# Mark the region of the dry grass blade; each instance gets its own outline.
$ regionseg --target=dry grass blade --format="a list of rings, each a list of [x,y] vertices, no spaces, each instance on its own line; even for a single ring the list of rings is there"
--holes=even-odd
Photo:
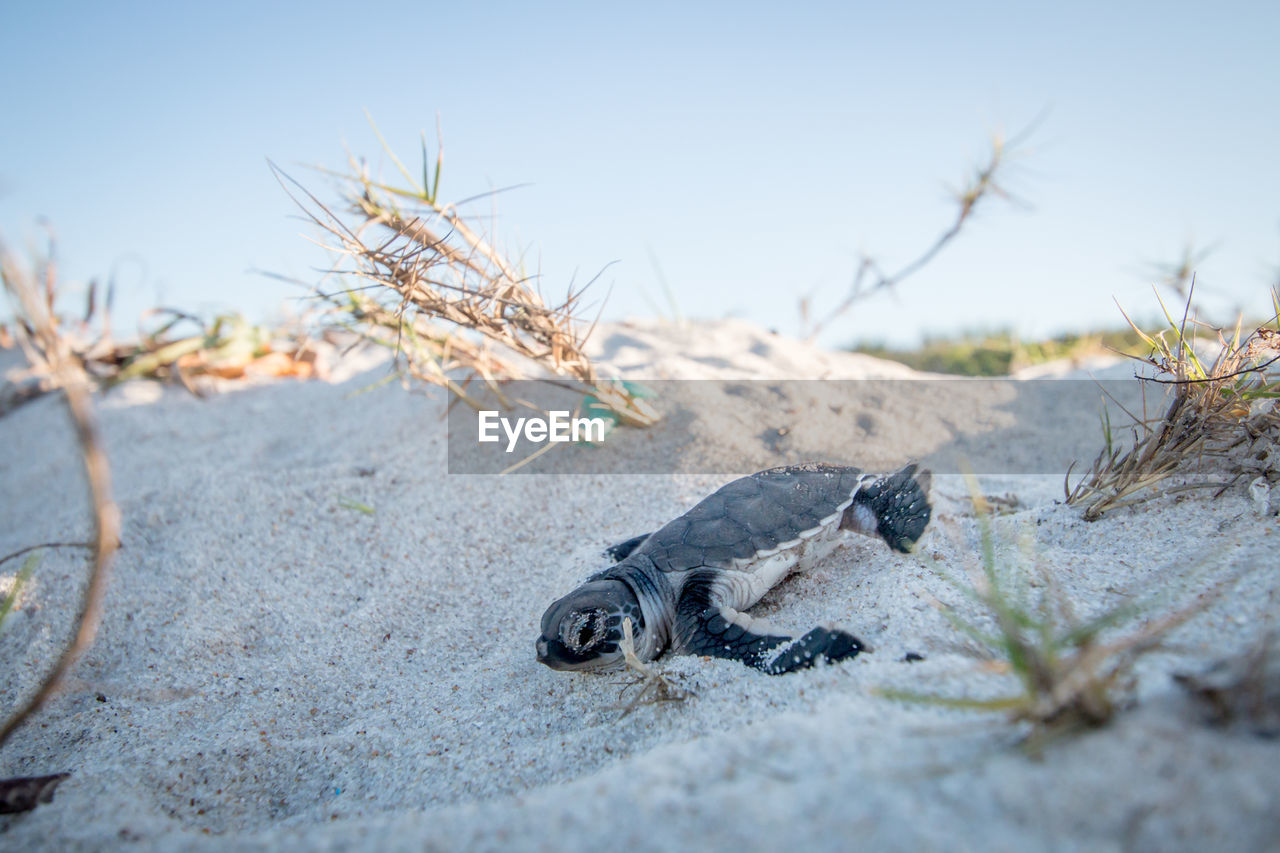
[[[0,270],[5,288],[16,303],[19,324],[47,363],[67,405],[84,461],[93,521],[93,564],[76,620],[74,634],[34,694],[12,713],[0,728],[0,748],[18,727],[48,699],[64,675],[93,642],[100,621],[109,568],[119,540],[120,522],[118,509],[112,497],[109,467],[90,401],[90,381],[64,338],[59,334],[52,308],[55,289],[51,265],[45,268],[43,286],[0,246]]]
[[[531,366],[572,382],[586,393],[594,393],[625,424],[648,425],[657,418],[653,409],[638,404],[626,386],[603,378],[583,349],[590,329],[583,331],[580,316],[583,290],[570,290],[560,303],[548,303],[528,276],[458,212],[458,206],[439,201],[440,158],[433,173],[424,147],[424,173],[421,187],[388,147],[387,151],[410,187],[395,187],[374,180],[362,163],[351,157],[349,174],[334,176],[341,180],[343,207],[335,211],[293,179],[271,165],[283,187],[325,236],[324,247],[336,258],[331,273],[360,282],[337,293],[318,293],[330,306],[335,323],[381,344],[393,346],[412,377],[447,388],[469,404],[475,404],[462,390],[472,377],[492,385],[507,379],[538,378]]]
[[[1096,520],[1106,511],[1130,505],[1168,492],[1206,488],[1221,491],[1239,480],[1262,478],[1270,486],[1280,480],[1280,414],[1274,401],[1280,392],[1280,296],[1273,294],[1276,312],[1272,321],[1243,336],[1241,322],[1232,330],[1212,328],[1218,354],[1208,362],[1197,353],[1195,331],[1203,325],[1190,316],[1193,282],[1181,320],[1176,320],[1161,301],[1168,326],[1157,334],[1147,334],[1129,321],[1151,350],[1138,360],[1156,371],[1146,382],[1152,387],[1168,389],[1170,399],[1162,417],[1152,423],[1132,416],[1131,439],[1122,445],[1113,439],[1109,418],[1104,421],[1105,446],[1084,476],[1073,487],[1068,480],[1064,487],[1068,503],[1084,505],[1085,520]],[[1191,474],[1192,479],[1161,490],[1157,488],[1175,475]],[[1207,471],[1221,472],[1217,479],[1209,479]]]
[[[623,696],[628,690],[639,687],[637,693],[624,705],[617,706],[622,712],[619,716],[619,720],[643,705],[684,700],[694,695],[692,691],[675,683],[653,667],[641,661],[635,653],[633,629],[631,619],[623,618],[623,636],[621,647],[627,667],[638,676],[636,680],[626,683],[623,689]]]

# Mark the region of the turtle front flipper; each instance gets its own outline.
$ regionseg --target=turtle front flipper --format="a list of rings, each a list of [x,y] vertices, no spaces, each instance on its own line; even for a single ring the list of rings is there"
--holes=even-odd
[[[909,464],[895,473],[882,478],[861,489],[854,495],[853,502],[845,511],[840,527],[870,535],[879,534],[891,548],[905,553],[910,552],[928,525],[932,510],[928,497],[932,476],[929,470],[917,472],[916,464]]]
[[[856,637],[840,629],[816,627],[786,648],[766,665],[756,665],[768,674],[778,675],[810,667],[820,658],[829,663],[833,663],[853,657],[867,649]]]
[[[820,658],[828,662],[836,662],[856,655],[865,648],[857,638],[839,629],[814,628],[798,640],[784,635],[761,632],[760,622],[726,606],[709,606],[697,614],[681,613],[681,624],[677,629],[678,641],[684,653],[738,660],[744,664],[772,675],[778,675],[809,667]]]
[[[605,549],[605,555],[616,562],[620,562],[625,559],[652,534],[646,533],[621,542]]]

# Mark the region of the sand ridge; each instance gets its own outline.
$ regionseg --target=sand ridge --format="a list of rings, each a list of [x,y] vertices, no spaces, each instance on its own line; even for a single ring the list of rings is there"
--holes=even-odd
[[[1086,614],[1158,586],[1174,601],[1249,567],[1247,580],[1171,638],[1174,648],[1139,665],[1138,706],[1106,729],[1056,745],[1040,763],[1011,748],[1014,732],[987,716],[895,703],[871,693],[877,685],[995,695],[1009,683],[954,649],[955,636],[930,602],[957,597],[933,567],[972,564],[976,539],[961,478],[937,478],[935,520],[921,545],[928,556],[895,554],[874,540],[853,538],[820,566],[779,586],[752,612],[785,628],[837,623],[871,642],[874,655],[775,679],[730,662],[681,657],[662,662],[699,694],[687,703],[643,707],[619,720],[617,678],[552,672],[533,660],[541,610],[605,563],[602,547],[661,525],[726,480],[717,474],[470,476],[445,474],[444,398],[377,383],[387,368],[370,367],[333,383],[270,382],[199,400],[177,389],[133,383],[98,399],[125,527],[100,636],[63,691],[0,752],[0,776],[72,771],[51,805],[0,821],[0,845],[21,849],[228,847],[255,849],[664,848],[684,846],[930,849],[1257,849],[1280,835],[1280,790],[1273,784],[1280,743],[1204,727],[1168,676],[1244,648],[1277,609],[1276,520],[1258,516],[1245,493],[1158,500],[1086,525],[1061,499],[1061,477],[987,478],[983,491],[1012,498],[996,525],[1008,543],[1033,530],[1036,553]],[[648,322],[602,328],[594,346],[625,375],[648,378],[839,378],[906,376],[902,367],[790,341],[736,320],[685,328]],[[83,538],[86,526],[76,448],[60,402],[45,397],[0,419],[0,486],[4,491],[0,554],[40,541]],[[30,689],[65,631],[85,566],[76,552],[48,552],[0,638],[0,699],[7,708]]]

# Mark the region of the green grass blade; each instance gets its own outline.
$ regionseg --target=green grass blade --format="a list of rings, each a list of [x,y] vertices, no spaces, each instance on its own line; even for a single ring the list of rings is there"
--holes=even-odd
[[[872,693],[891,700],[931,705],[958,709],[992,711],[1015,710],[1026,705],[1026,699],[1021,696],[1014,696],[983,700],[960,697],[952,697],[888,688],[872,688]]]
[[[417,190],[415,194],[421,197],[425,195],[425,189],[421,189],[416,186],[415,180],[391,148],[373,119],[371,114],[366,110],[365,115],[368,122],[384,151],[389,157],[411,187]]]
[[[355,510],[368,515],[372,515],[376,512],[374,508],[368,505],[352,499],[340,497],[337,501],[342,508]]]
[[[1055,642],[1061,647],[1072,647],[1081,645],[1091,641],[1102,631],[1128,621],[1146,609],[1152,609],[1138,604],[1125,604],[1109,610],[1063,633]]]
[[[958,631],[964,634],[988,650],[1000,649],[1004,646],[998,637],[984,632],[971,623],[964,620],[948,606],[943,605],[941,611],[944,618]]]
[[[39,561],[39,551],[28,556],[15,577],[13,586],[0,603],[0,626],[3,625],[4,620],[12,608],[23,586],[27,583],[34,571]]]

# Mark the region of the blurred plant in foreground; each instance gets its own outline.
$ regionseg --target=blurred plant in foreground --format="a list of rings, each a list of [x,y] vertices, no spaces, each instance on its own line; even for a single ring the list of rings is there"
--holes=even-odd
[[[979,534],[979,566],[965,583],[943,573],[943,577],[979,608],[979,618],[967,618],[953,604],[935,603],[948,622],[969,641],[962,648],[991,667],[1017,677],[1018,690],[995,698],[948,696],[895,689],[880,689],[875,692],[887,698],[971,710],[1004,712],[1011,722],[1031,724],[1031,733],[1024,743],[1033,750],[1046,738],[1083,727],[1103,726],[1114,714],[1119,702],[1133,687],[1133,667],[1139,657],[1160,647],[1162,637],[1207,607],[1221,591],[1221,585],[1200,594],[1194,602],[1152,619],[1130,633],[1115,637],[1116,629],[1133,621],[1152,604],[1120,604],[1082,620],[1052,575],[1034,562],[1030,535],[1023,541],[1021,561],[1005,567],[993,529],[991,508],[970,477],[971,498]]]
[[[54,310],[55,279],[53,263],[44,264],[35,274],[24,268],[0,244],[0,278],[14,305],[17,328],[25,341],[30,358],[34,354],[47,369],[49,382],[62,392],[83,458],[93,532],[87,544],[94,557],[72,633],[33,693],[12,710],[0,726],[0,748],[48,700],[69,670],[93,643],[102,618],[104,597],[110,565],[119,544],[120,514],[112,495],[110,468],[91,404],[92,382],[84,370],[83,363],[66,336],[61,334]],[[25,810],[52,798],[53,789],[67,775],[61,773],[48,776],[0,780],[0,803],[6,811]],[[20,585],[34,569],[33,557],[28,559],[5,600],[6,609],[13,605]],[[8,556],[14,557],[42,546],[34,546]]]

